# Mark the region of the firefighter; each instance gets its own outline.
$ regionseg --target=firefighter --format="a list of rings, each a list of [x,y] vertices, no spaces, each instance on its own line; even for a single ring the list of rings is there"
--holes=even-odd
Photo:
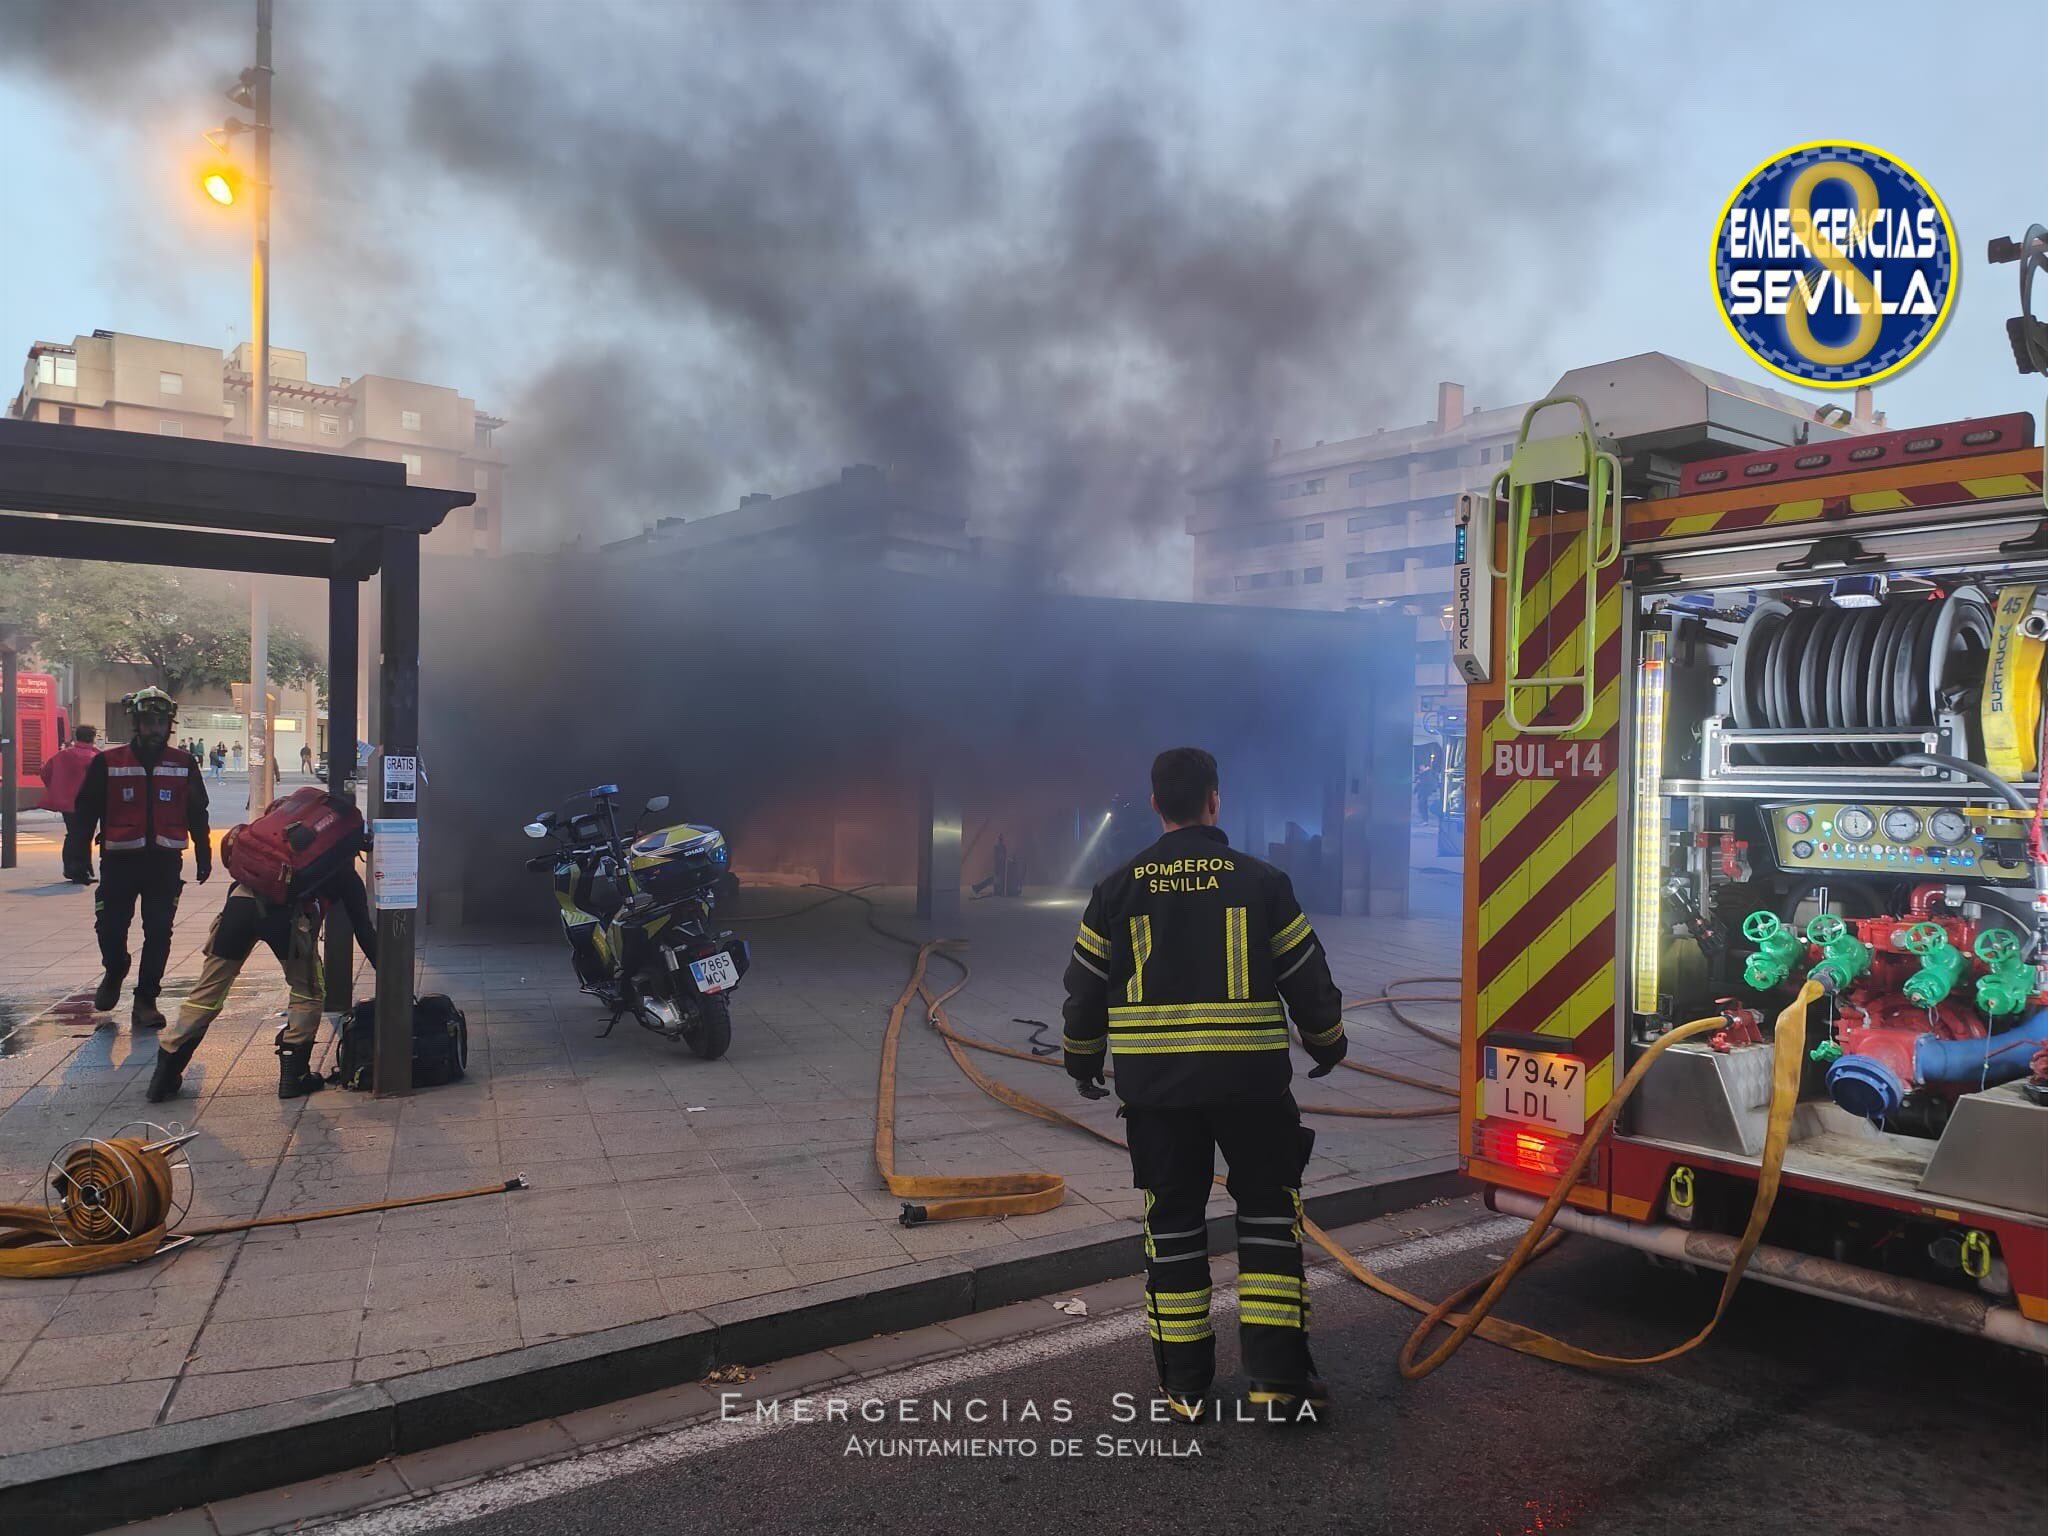
[[[1253,1404],[1275,1421],[1314,1420],[1328,1396],[1307,1348],[1308,1303],[1300,1246],[1300,1187],[1312,1140],[1290,1092],[1289,1013],[1321,1077],[1346,1054],[1341,995],[1285,873],[1232,848],[1217,823],[1220,801],[1216,761],[1207,751],[1183,746],[1161,753],[1152,767],[1152,802],[1164,835],[1094,887],[1065,974],[1064,1065],[1084,1094],[1100,1097],[1106,1051],[1112,1051],[1136,1186],[1144,1191],[1148,1331],[1168,1408],[1178,1421],[1201,1423],[1215,1369],[1205,1220],[1217,1149],[1222,1151],[1236,1208],[1241,1350]]]
[[[176,716],[176,703],[161,688],[147,687],[122,699],[133,724],[130,742],[98,755],[88,767],[75,802],[85,838],[98,826],[102,865],[95,906],[97,935],[105,972],[93,999],[96,1012],[114,1009],[130,964],[128,936],[139,898],[144,936],[131,1020],[136,1029],[161,1029],[167,1021],[156,1005],[167,960],[183,878],[183,854],[188,844],[193,848],[196,881],[204,885],[212,871],[207,794],[196,761],[167,740]]]
[[[163,1032],[146,1097],[152,1103],[163,1102],[177,1095],[186,1068],[258,941],[265,943],[280,961],[289,991],[287,1017],[274,1046],[280,1061],[278,1099],[297,1098],[325,1087],[325,1079],[309,1066],[325,995],[320,946],[326,912],[340,902],[365,957],[375,966],[375,925],[370,916],[364,884],[351,861],[315,888],[277,906],[264,902],[239,884],[232,885],[208,935],[200,976],[184,1000],[176,1022]]]

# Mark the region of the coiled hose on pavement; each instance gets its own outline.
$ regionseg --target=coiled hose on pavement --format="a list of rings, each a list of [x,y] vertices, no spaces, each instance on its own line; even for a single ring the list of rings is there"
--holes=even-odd
[[[81,1140],[52,1159],[51,1198],[44,1206],[0,1203],[0,1278],[54,1278],[92,1274],[152,1258],[170,1242],[176,1218],[171,1153],[186,1137],[151,1143],[130,1135]],[[526,1187],[522,1177],[475,1188],[316,1210],[234,1220],[178,1231],[177,1239],[186,1240],[501,1193]]]

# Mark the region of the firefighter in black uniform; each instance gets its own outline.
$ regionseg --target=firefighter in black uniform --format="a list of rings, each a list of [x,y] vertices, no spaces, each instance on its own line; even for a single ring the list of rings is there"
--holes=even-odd
[[[176,703],[162,690],[150,686],[124,698],[134,726],[129,743],[98,755],[87,769],[76,799],[76,812],[87,840],[98,824],[101,844],[101,876],[95,904],[95,925],[105,972],[93,999],[96,1012],[115,1008],[130,964],[128,937],[139,899],[143,926],[143,941],[131,1020],[136,1029],[161,1029],[166,1021],[157,1004],[183,881],[182,851],[192,846],[197,882],[206,883],[212,867],[207,795],[197,761],[168,740],[176,715]]]
[[[1241,1349],[1253,1403],[1275,1420],[1312,1419],[1328,1397],[1307,1349],[1309,1306],[1302,1262],[1300,1185],[1313,1140],[1290,1093],[1289,1013],[1321,1077],[1346,1054],[1341,995],[1285,873],[1231,848],[1220,828],[1217,762],[1207,751],[1183,747],[1163,752],[1152,765],[1152,801],[1165,835],[1094,887],[1065,975],[1064,1064],[1083,1092],[1098,1095],[1108,1049],[1117,1055],[1115,1078],[1137,1186],[1144,1191],[1148,1329],[1169,1409],[1180,1421],[1201,1422],[1215,1369],[1205,1222],[1217,1148],[1222,1150],[1236,1207]]]

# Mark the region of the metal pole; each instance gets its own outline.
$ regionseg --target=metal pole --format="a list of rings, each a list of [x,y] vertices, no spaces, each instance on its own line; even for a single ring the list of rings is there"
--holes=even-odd
[[[260,574],[252,574],[250,622],[251,636],[251,683],[249,692],[248,741],[248,807],[252,817],[262,811],[273,798],[274,770],[270,762],[270,718],[267,671],[268,621],[268,595]]]
[[[251,273],[252,336],[251,441],[259,446],[268,443],[270,271],[271,138],[272,124],[272,0],[256,0],[256,53],[252,97],[255,168],[253,210],[254,242]],[[251,652],[248,808],[253,816],[275,797],[274,743],[268,699],[267,656],[268,605],[261,575],[251,575]]]
[[[356,658],[360,583],[353,574],[335,574],[329,578],[327,781],[331,794],[346,795],[348,782],[354,777],[357,709],[358,705]],[[347,1010],[353,1003],[352,979],[354,970],[353,939],[346,916],[338,905],[330,912],[326,937],[326,1009],[332,1013]]]
[[[416,756],[418,737],[419,535],[411,530],[387,528],[382,531],[380,714],[382,737],[377,746],[384,756]],[[376,916],[378,925],[377,1006],[373,1090],[377,1096],[405,1095],[412,1091],[411,1041],[416,910],[394,908],[380,904]],[[378,818],[417,818],[418,804],[385,804],[386,775],[380,763],[371,763],[372,790]]]
[[[16,762],[18,723],[17,693],[18,659],[12,642],[0,637],[0,869],[11,869],[17,866],[17,816],[18,766]]]

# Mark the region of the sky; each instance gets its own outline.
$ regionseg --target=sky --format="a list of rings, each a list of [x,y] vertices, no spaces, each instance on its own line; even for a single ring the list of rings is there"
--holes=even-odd
[[[1719,320],[1708,277],[1708,245],[1721,203],[1756,162],[1808,138],[1869,141],[1916,167],[1948,205],[1964,271],[1944,336],[1877,397],[1897,425],[2041,407],[2042,386],[2014,371],[2002,324],[2018,308],[2014,269],[1985,263],[1985,241],[2048,219],[2048,136],[2016,85],[2045,56],[2048,6],[1863,4],[1849,14],[1752,4],[1322,3],[1301,0],[630,3],[626,0],[277,0],[274,342],[305,349],[315,379],[385,372],[453,385],[511,421],[510,543],[624,536],[660,515],[706,516],[756,489],[786,494],[862,460],[1106,583],[1128,587],[1180,533],[1189,480],[1253,463],[1275,438],[1292,447],[1427,419],[1438,379],[1460,379],[1477,406],[1534,399],[1570,367],[1657,349],[1767,384]],[[247,226],[197,194],[200,132],[235,110],[220,94],[250,57],[254,0],[0,0],[0,192],[15,216],[0,250],[0,356],[101,327],[229,347],[247,335]]]

